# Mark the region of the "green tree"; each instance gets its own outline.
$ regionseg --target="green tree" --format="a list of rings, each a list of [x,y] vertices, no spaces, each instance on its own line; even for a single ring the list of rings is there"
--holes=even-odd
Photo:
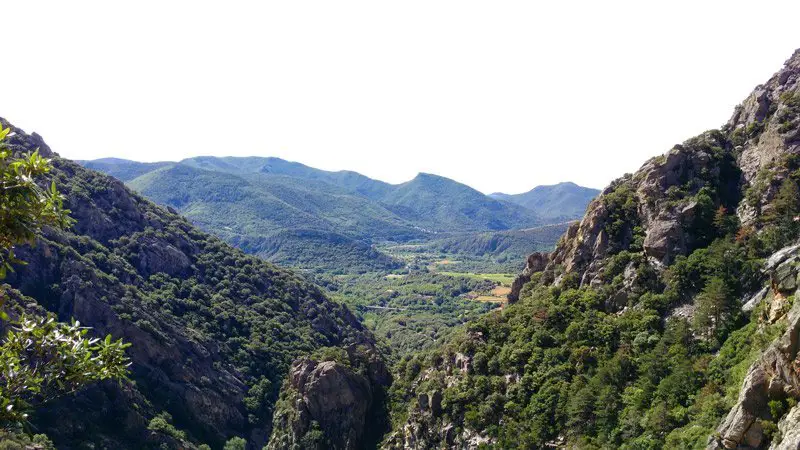
[[[767,245],[769,251],[775,251],[794,240],[800,231],[800,223],[794,219],[800,215],[800,190],[794,180],[787,178],[783,182],[773,203],[773,209],[765,219],[775,225],[765,233],[765,238]]]
[[[738,228],[738,221],[736,216],[729,214],[727,209],[723,206],[719,206],[714,215],[713,224],[719,236],[726,236],[734,234]]]
[[[223,450],[245,450],[247,444],[246,440],[242,438],[237,436],[232,438],[225,443]]]
[[[694,326],[702,333],[710,338],[721,333],[727,328],[727,324],[732,318],[732,314],[733,308],[731,291],[723,279],[716,277],[712,277],[706,284],[703,290],[697,298],[697,307],[694,317]]]
[[[125,354],[126,345],[121,340],[113,341],[110,335],[103,340],[87,337],[89,329],[74,321],[70,324],[59,323],[50,317],[27,317],[23,316],[5,325],[7,331],[0,344],[0,425],[7,426],[25,422],[31,409],[56,398],[76,391],[89,384],[106,379],[121,379],[127,375],[128,360]],[[14,257],[14,246],[24,243],[32,243],[43,226],[66,227],[72,222],[63,206],[63,199],[52,182],[47,190],[39,186],[41,176],[49,172],[51,163],[36,152],[22,157],[15,157],[5,142],[11,130],[0,126],[0,279],[4,278],[8,270],[13,270],[12,264],[23,264]],[[0,301],[5,301],[5,294],[0,291]],[[3,311],[1,320],[9,320]]]
[[[800,192],[796,182],[791,179],[786,179],[782,184],[774,203],[774,217],[778,220],[780,224],[787,225],[792,224],[795,218],[800,212]]]

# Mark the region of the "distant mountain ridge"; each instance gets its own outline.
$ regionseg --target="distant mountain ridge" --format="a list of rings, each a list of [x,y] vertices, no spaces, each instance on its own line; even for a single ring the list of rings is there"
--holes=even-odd
[[[111,158],[79,162],[84,166],[114,176],[149,198],[177,210],[205,229],[250,252],[280,263],[300,267],[348,268],[360,271],[391,268],[400,263],[376,251],[372,245],[383,241],[402,242],[429,239],[452,233],[478,233],[538,227],[576,216],[571,209],[565,214],[542,218],[534,211],[516,203],[492,198],[468,186],[438,175],[422,173],[407,182],[395,185],[373,179],[352,171],[327,171],[273,157],[205,157],[187,158],[179,162],[161,162],[147,163]],[[556,208],[554,194],[549,197],[551,211]]]
[[[601,190],[580,186],[571,182],[563,182],[553,185],[546,185],[538,186],[527,192],[519,194],[491,193],[489,197],[514,203],[531,210],[544,220],[553,219],[559,219],[570,220],[582,217],[589,202],[599,194]]]

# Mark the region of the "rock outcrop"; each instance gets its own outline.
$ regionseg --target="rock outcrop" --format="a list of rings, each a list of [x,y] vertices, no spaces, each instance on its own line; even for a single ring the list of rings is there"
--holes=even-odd
[[[388,370],[372,348],[350,346],[347,350],[347,361],[324,360],[319,361],[306,357],[300,358],[293,363],[289,375],[281,394],[281,404],[277,407],[273,421],[273,431],[267,449],[274,450],[301,448],[311,448],[343,450],[363,449],[369,441],[377,438],[385,426],[381,403],[385,390],[392,381]]]
[[[521,274],[516,277],[511,286],[511,290],[507,296],[509,303],[514,303],[518,301],[520,292],[523,286],[530,281],[533,274],[543,271],[546,267],[549,260],[549,254],[540,252],[535,252],[528,256],[525,268]]]

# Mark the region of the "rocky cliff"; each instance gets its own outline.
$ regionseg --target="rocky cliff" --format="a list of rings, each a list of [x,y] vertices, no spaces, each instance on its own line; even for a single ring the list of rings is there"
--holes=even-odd
[[[36,304],[66,321],[73,317],[97,331],[130,342],[132,383],[101,385],[38,411],[32,421],[37,430],[47,433],[60,448],[153,448],[192,448],[204,442],[216,448],[232,436],[243,436],[253,448],[263,448],[272,430],[272,417],[280,388],[293,360],[322,347],[354,345],[374,349],[374,339],[345,307],[328,300],[319,290],[294,274],[243,253],[202,232],[173,212],[144,200],[115,179],[84,168],[53,153],[40,136],[12,127],[13,135],[8,140],[11,150],[22,153],[36,150],[53,161],[51,178],[66,197],[65,203],[76,223],[70,231],[46,230],[36,244],[19,250],[16,254],[27,263],[6,279],[23,304]],[[372,380],[367,380],[365,389],[373,389]]]
[[[305,448],[353,450],[364,448],[373,448],[387,428],[387,417],[384,409],[385,391],[391,383],[391,377],[385,365],[372,351],[350,347],[341,358],[302,358],[293,363],[289,378],[282,389],[280,402],[275,412],[273,433],[267,448],[273,450],[288,448]]]

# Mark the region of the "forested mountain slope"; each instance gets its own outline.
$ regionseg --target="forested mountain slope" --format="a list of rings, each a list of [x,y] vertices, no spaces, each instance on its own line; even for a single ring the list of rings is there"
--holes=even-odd
[[[469,187],[444,177],[422,174],[407,183],[392,185],[350,171],[330,172],[275,158],[196,157],[173,163],[141,163],[111,158],[81,162],[84,166],[97,169],[117,177],[146,197],[173,208],[204,229],[245,250],[276,262],[303,268],[322,268],[326,270],[370,271],[392,269],[400,263],[375,250],[373,244],[386,241],[399,242],[430,239],[445,234],[528,228],[543,223],[534,213],[518,205],[493,199]]]
[[[616,180],[591,202],[583,219],[571,226],[551,254],[532,254],[510,297],[517,302],[472,323],[439,349],[404,359],[399,365],[393,392],[393,432],[383,443],[388,448],[651,448],[797,448],[800,443],[800,379],[798,351],[800,306],[795,302],[799,259],[796,243],[800,232],[800,56],[798,50],[768,82],[756,88],[721,129],[708,131],[647,162],[640,170]]]
[[[12,151],[19,153],[38,151],[53,160],[50,178],[65,196],[65,203],[76,223],[69,232],[47,230],[33,246],[17,249],[18,258],[28,263],[9,275],[7,291],[14,304],[28,309],[41,307],[66,321],[73,317],[102,335],[109,334],[132,344],[128,351],[132,361],[131,382],[101,385],[38,410],[31,421],[36,431],[46,433],[61,448],[196,448],[205,443],[219,449],[229,438],[242,437],[253,448],[262,448],[270,436],[280,389],[294,361],[314,361],[334,370],[340,381],[357,384],[368,395],[354,400],[351,410],[362,415],[350,415],[345,428],[321,428],[313,438],[321,442],[347,435],[349,448],[355,448],[372,439],[365,430],[381,431],[378,397],[390,380],[373,339],[347,308],[327,299],[319,289],[290,272],[242,252],[195,228],[181,217],[134,194],[119,181],[54,155],[39,136],[15,128],[7,140]],[[316,421],[331,411],[311,408],[304,416]],[[346,389],[320,373],[318,378],[334,388]],[[315,400],[313,391],[306,397]]]

